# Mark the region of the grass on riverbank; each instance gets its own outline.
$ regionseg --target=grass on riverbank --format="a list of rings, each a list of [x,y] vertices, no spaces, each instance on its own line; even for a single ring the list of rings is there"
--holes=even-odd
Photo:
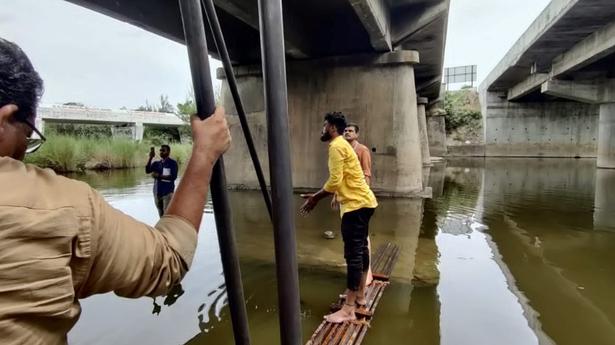
[[[97,170],[131,168],[141,166],[146,163],[150,147],[155,146],[147,142],[140,143],[124,139],[102,139],[75,137],[60,135],[49,136],[46,143],[35,153],[26,157],[26,162],[34,164],[44,168],[51,168],[58,172],[74,172],[86,170]],[[171,144],[171,157],[176,160],[180,165],[186,162],[191,152],[191,144]]]

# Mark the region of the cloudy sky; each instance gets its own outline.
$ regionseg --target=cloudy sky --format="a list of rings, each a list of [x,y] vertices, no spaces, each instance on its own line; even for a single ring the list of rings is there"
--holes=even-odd
[[[161,94],[167,95],[173,104],[183,100],[190,89],[189,67],[185,50],[183,46],[130,25],[60,0],[0,0],[0,37],[16,42],[24,49],[45,81],[45,93],[43,103],[50,104],[74,101],[97,107],[118,108],[125,106],[131,108],[144,104],[145,100],[156,101]],[[479,82],[491,70],[547,4],[549,0],[452,0],[445,62],[446,66],[477,64],[479,69]],[[214,67],[220,65],[214,61]]]

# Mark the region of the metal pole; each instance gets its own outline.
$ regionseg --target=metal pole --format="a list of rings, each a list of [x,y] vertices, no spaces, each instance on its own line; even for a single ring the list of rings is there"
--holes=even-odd
[[[247,316],[239,263],[236,248],[229,202],[227,194],[223,159],[222,156],[214,166],[210,186],[210,190],[214,208],[214,212],[228,299],[234,334],[235,344],[248,345],[250,344]],[[208,57],[208,52],[201,4],[199,0],[179,0],[180,8],[195,94],[195,99],[198,113],[203,119],[214,112],[215,104]]]
[[[270,196],[267,187],[265,179],[255,146],[241,99],[238,90],[237,84],[221,27],[218,19],[213,0],[202,0],[203,6],[212,34],[214,41],[223,64],[228,83],[235,105],[249,152],[251,158],[254,166],[260,187],[270,218],[272,220],[272,209]]]
[[[265,101],[268,129],[268,141],[270,176],[272,191],[275,248],[281,344],[286,345],[300,345],[302,340],[301,332],[299,291],[294,218],[295,214],[292,185],[291,160],[289,141],[288,108],[282,6],[281,0],[258,0],[259,18]]]

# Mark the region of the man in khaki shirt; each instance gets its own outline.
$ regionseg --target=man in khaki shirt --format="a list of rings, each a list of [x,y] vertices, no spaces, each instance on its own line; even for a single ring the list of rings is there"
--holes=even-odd
[[[192,119],[193,151],[185,173],[165,216],[152,228],[113,208],[93,189],[84,183],[72,180],[22,162],[24,155],[39,148],[44,138],[34,126],[37,104],[42,93],[42,81],[27,57],[17,45],[0,38],[0,183],[4,186],[0,196],[0,343],[5,344],[65,344],[67,333],[77,321],[80,313],[79,299],[95,294],[113,291],[118,295],[131,298],[163,295],[181,280],[191,265],[213,165],[230,145],[230,137],[223,109],[219,108],[206,120]]]

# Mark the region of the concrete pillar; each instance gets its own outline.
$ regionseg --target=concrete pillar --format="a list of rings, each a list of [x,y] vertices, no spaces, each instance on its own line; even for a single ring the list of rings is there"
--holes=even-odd
[[[133,126],[134,129],[133,134],[133,140],[137,141],[141,141],[143,140],[144,128],[143,123],[134,123]]]
[[[141,141],[143,138],[143,133],[144,129],[142,123],[134,123],[130,124],[115,125],[111,126],[112,137],[118,139],[127,139],[137,141]]]
[[[428,99],[424,97],[417,97],[417,112],[419,128],[419,132],[421,148],[421,154],[423,166],[427,166],[431,165],[431,160],[429,146],[429,142],[427,130],[426,107],[428,103]]]
[[[44,134],[45,123],[41,116],[37,116],[35,120],[35,126],[40,132]]]
[[[445,118],[445,114],[442,109],[442,112],[438,111],[434,111],[427,117],[427,121],[428,139],[429,145],[430,155],[440,157],[447,155],[446,137]]]
[[[611,169],[596,169],[596,180],[594,206],[594,228],[598,230],[606,230],[615,231],[615,170]]]
[[[327,177],[327,146],[318,140],[326,112],[340,111],[347,115],[349,122],[357,123],[361,129],[361,142],[372,150],[372,187],[377,193],[404,196],[423,191],[421,152],[414,71],[413,65],[418,63],[418,52],[401,50],[382,54],[347,56],[305,61],[289,61],[287,65],[287,75],[289,102],[289,113],[294,187],[298,189],[321,188]],[[240,66],[235,69],[239,89],[264,170],[268,169],[266,132],[266,116],[264,111],[263,84],[260,66]],[[219,72],[217,77],[222,80],[222,104],[229,114],[228,120],[235,143],[225,156],[228,185],[256,189],[258,185],[239,125],[231,95],[223,73]]]
[[[606,168],[615,169],[615,103],[608,103],[600,106],[598,142],[597,167],[601,168]]]

